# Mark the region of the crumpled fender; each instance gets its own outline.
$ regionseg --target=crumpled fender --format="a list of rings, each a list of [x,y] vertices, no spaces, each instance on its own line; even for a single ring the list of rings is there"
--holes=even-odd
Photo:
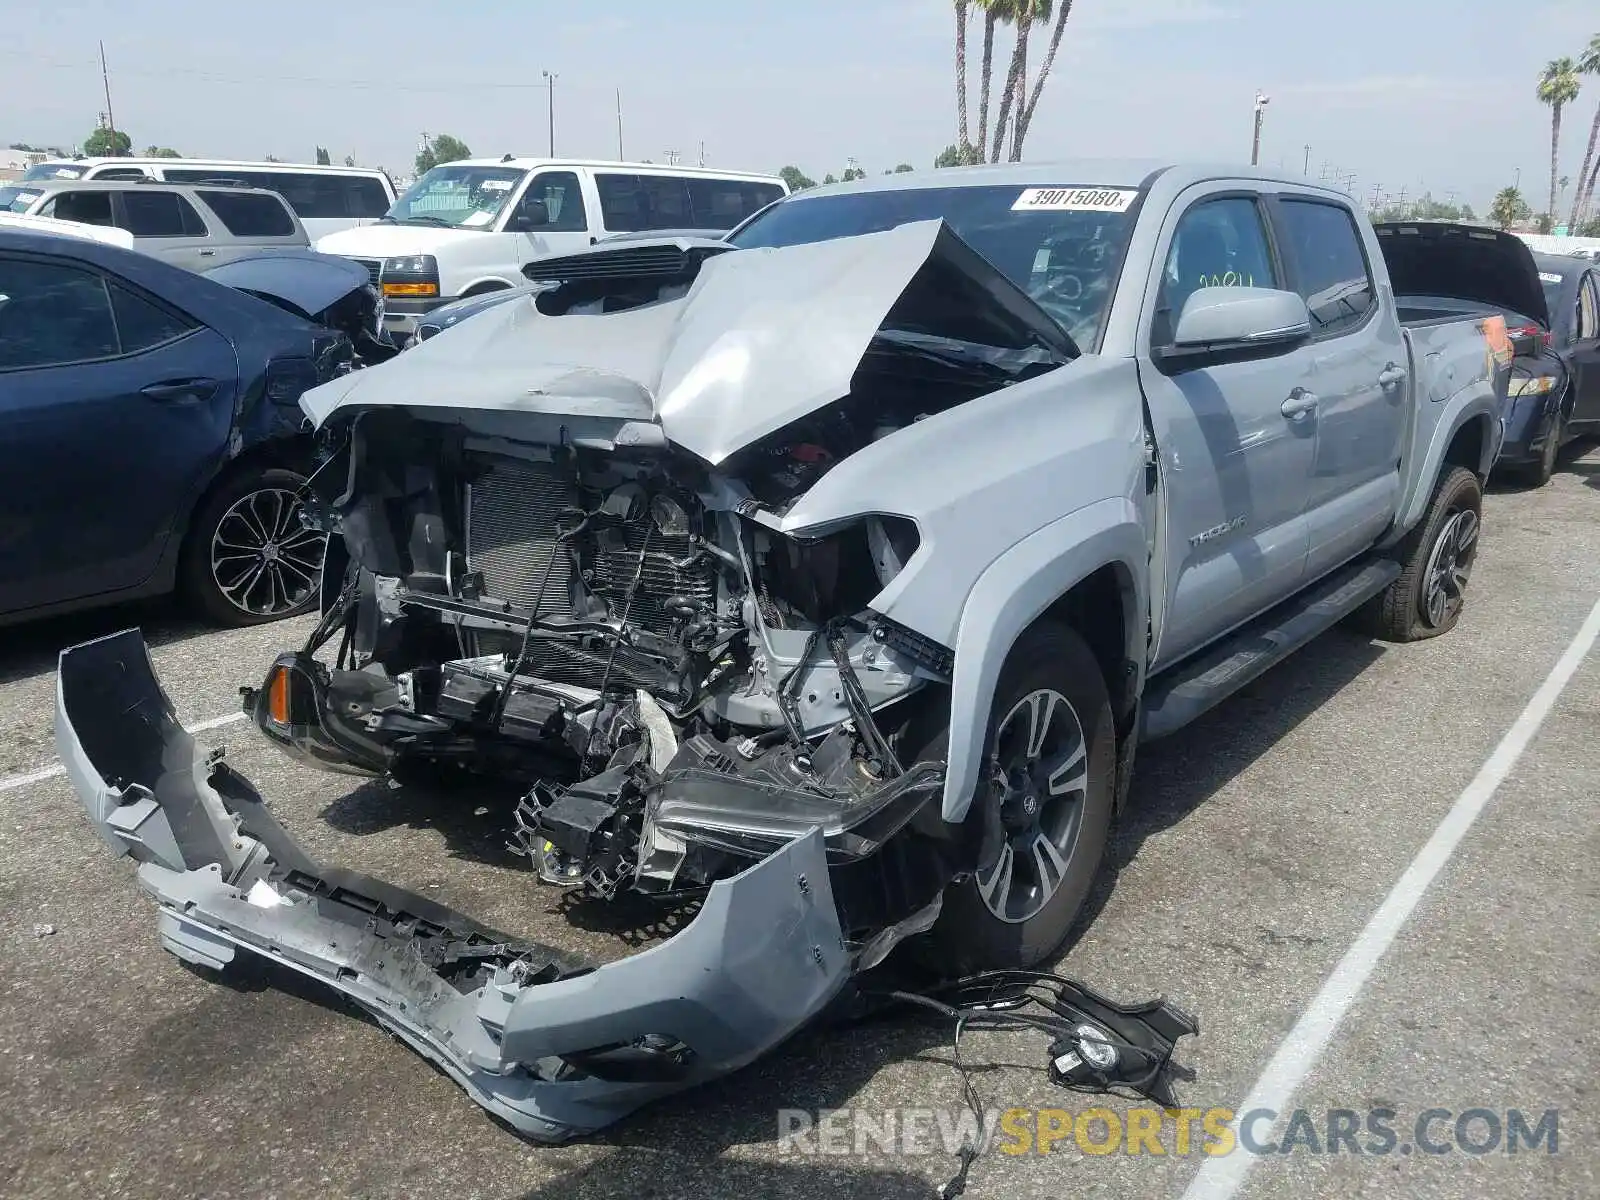
[[[159,905],[159,932],[164,947],[186,961],[221,970],[245,952],[312,978],[336,990],[456,1081],[475,1101],[532,1139],[554,1142],[601,1128],[648,1102],[739,1068],[772,1048],[830,1004],[851,974],[818,830],[796,839],[734,878],[713,884],[695,918],[676,936],[633,957],[600,966],[481,925],[471,918],[381,881],[318,865],[293,841],[251,786],[214,754],[202,756],[157,680],[139,631],[131,630],[63,650],[58,674],[56,728],[59,755],[97,833],[115,850],[138,862],[138,881]]]

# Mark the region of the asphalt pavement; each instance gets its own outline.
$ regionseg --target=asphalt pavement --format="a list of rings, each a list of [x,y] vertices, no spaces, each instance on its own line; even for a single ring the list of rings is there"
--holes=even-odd
[[[1538,723],[1518,722],[1600,600],[1600,451],[1569,461],[1546,489],[1492,491],[1465,618],[1447,638],[1390,647],[1341,631],[1322,638],[1182,734],[1142,750],[1131,806],[1112,847],[1115,870],[1056,969],[1128,1002],[1162,994],[1201,1017],[1202,1033],[1179,1047],[1195,1078],[1179,1088],[1195,1132],[1183,1154],[1173,1116],[1130,1153],[1126,1135],[1148,1105],[1063,1092],[1047,1081],[1043,1039],[1024,1034],[969,1033],[960,1050],[985,1108],[1024,1110],[971,1167],[967,1197],[1244,1196],[1590,1197],[1600,1195],[1594,1014],[1600,982],[1596,735],[1600,728],[1600,650],[1580,659]],[[902,1015],[807,1033],[735,1077],[659,1104],[595,1137],[556,1148],[530,1146],[495,1124],[442,1074],[317,989],[254,971],[224,981],[184,967],[157,945],[153,907],[94,835],[52,757],[54,654],[60,646],[140,623],[180,715],[191,725],[228,717],[277,651],[305,637],[306,620],[228,634],[210,631],[159,605],[0,631],[0,950],[0,1193],[7,1196],[552,1198],[860,1195],[931,1198],[956,1169],[939,1128],[962,1114],[947,1026]],[[304,771],[236,722],[207,731],[317,857],[390,879],[510,930],[610,959],[659,932],[592,905],[566,906],[509,854],[503,798],[433,794]],[[1394,939],[1354,974],[1346,957],[1452,813],[1512,729],[1530,734],[1476,818],[1412,896]],[[1280,1049],[1305,1045],[1307,1010],[1332,974],[1341,1017],[1277,1111],[1226,1157],[1202,1149],[1204,1113],[1225,1108],[1238,1126]],[[820,1111],[849,1110],[806,1137],[779,1136]],[[1247,1154],[1248,1172],[1217,1165]]]

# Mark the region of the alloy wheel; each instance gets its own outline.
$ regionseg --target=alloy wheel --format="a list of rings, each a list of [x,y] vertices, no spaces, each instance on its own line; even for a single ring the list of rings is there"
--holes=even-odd
[[[280,488],[264,488],[242,496],[226,510],[213,532],[210,550],[211,575],[218,591],[240,612],[259,618],[288,614],[303,606],[317,589],[326,545],[326,535],[301,523],[302,505],[294,493]]]
[[[1053,689],[1038,689],[1019,699],[998,726],[992,769],[1004,841],[994,865],[976,877],[977,891],[993,916],[1008,923],[1023,923],[1038,914],[1061,887],[1073,858],[1082,828],[1089,774],[1087,746],[1081,722],[1068,699]]]
[[[1478,513],[1464,509],[1452,513],[1437,537],[1428,561],[1420,607],[1423,619],[1434,629],[1444,627],[1464,603],[1464,594],[1475,555],[1480,525]]]

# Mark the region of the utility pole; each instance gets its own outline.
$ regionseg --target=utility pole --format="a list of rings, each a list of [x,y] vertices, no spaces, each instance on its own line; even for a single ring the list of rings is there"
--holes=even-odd
[[[1312,147],[1308,143],[1304,147],[1304,161],[1303,174],[1309,177],[1309,161]]]
[[[558,75],[547,70],[542,70],[541,74],[546,81],[548,95],[549,157],[554,158],[554,96],[555,86]]]
[[[111,156],[117,156],[116,127],[112,106],[108,72],[103,40],[100,40],[99,46],[103,83],[106,102],[106,115],[110,138]]]
[[[1270,102],[1270,97],[1258,90],[1255,97],[1254,110],[1253,139],[1252,145],[1251,166],[1257,166],[1259,161],[1260,142],[1264,110]]]
[[[662,152],[667,165],[674,166],[678,163],[680,156],[680,152],[674,149],[669,149]]]
[[[702,138],[699,145],[699,154],[698,165],[703,168],[705,165],[705,143]]]
[[[618,161],[625,161],[623,149],[623,128],[622,109],[620,95],[620,87],[616,91],[617,142]]]

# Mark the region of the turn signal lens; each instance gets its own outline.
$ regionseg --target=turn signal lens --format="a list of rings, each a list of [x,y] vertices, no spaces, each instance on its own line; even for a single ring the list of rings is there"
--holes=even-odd
[[[289,673],[286,668],[278,667],[274,672],[269,684],[268,695],[269,714],[274,722],[286,726],[290,724],[289,683]]]
[[[383,296],[410,297],[438,297],[440,285],[436,282],[399,282],[383,281],[382,286]]]

